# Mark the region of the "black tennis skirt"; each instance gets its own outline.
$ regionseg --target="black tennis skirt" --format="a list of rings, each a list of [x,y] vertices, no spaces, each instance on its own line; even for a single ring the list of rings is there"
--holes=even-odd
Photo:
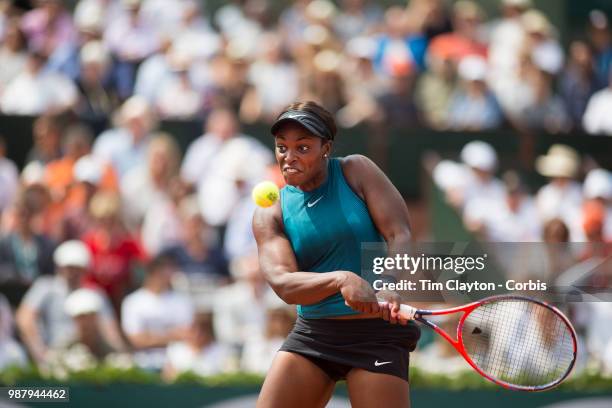
[[[322,369],[332,380],[337,381],[345,378],[349,371],[353,368],[360,368],[368,371],[393,375],[408,381],[409,353],[414,350],[420,336],[420,329],[412,321],[405,326],[397,324],[392,324],[380,318],[366,319],[305,319],[299,316],[293,329],[279,351],[291,352],[299,354],[307,358]]]

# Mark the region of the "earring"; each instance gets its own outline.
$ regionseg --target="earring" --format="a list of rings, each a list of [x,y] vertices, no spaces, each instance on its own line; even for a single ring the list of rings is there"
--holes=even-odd
[[[324,154],[324,156],[322,157],[327,158],[328,156],[328,154]]]

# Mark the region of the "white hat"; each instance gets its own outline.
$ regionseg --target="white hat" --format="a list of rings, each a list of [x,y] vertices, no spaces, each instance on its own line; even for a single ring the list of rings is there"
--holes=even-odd
[[[545,156],[538,157],[535,164],[536,170],[542,175],[546,177],[567,177],[571,178],[576,176],[578,172],[580,159],[578,153],[572,148],[568,146],[560,144],[556,144],[551,146],[548,152]]]
[[[601,198],[608,200],[612,200],[612,173],[601,168],[597,168],[590,171],[586,176],[583,187],[583,193],[586,199]]]
[[[452,188],[461,189],[465,188],[470,178],[470,171],[466,166],[450,160],[442,160],[435,167],[432,174],[434,181],[438,186],[444,190],[447,190]]]
[[[77,160],[73,168],[73,174],[75,179],[80,182],[87,182],[91,184],[97,185],[100,181],[102,177],[104,170],[104,166],[102,162],[98,159],[91,155],[86,155]]]
[[[497,164],[497,154],[491,145],[482,141],[472,141],[464,146],[461,152],[461,158],[464,163],[470,167],[485,171],[491,172],[495,171]]]
[[[103,301],[101,296],[94,290],[85,288],[81,288],[72,292],[66,299],[64,305],[64,309],[67,314],[72,317],[87,314],[99,312],[103,306]]]
[[[73,267],[88,268],[91,263],[91,253],[87,246],[81,240],[70,240],[63,243],[55,249],[53,258],[56,265],[61,268],[64,267]]]
[[[488,68],[486,60],[482,57],[474,55],[465,57],[461,60],[458,66],[458,73],[461,78],[468,81],[482,81],[486,79],[487,71]]]

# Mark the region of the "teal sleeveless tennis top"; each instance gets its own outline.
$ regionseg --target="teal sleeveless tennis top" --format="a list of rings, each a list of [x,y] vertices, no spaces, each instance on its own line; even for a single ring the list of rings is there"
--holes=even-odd
[[[280,199],[285,233],[290,241],[298,263],[298,270],[302,271],[323,273],[340,270],[350,271],[361,275],[361,244],[365,242],[383,242],[383,238],[377,230],[371,218],[365,203],[351,188],[345,179],[339,158],[331,158],[328,163],[328,173],[326,181],[315,190],[306,192],[296,187],[288,185],[282,189]],[[360,313],[346,306],[340,292],[314,304],[308,305],[298,305],[298,314],[305,318],[322,318],[356,314]]]

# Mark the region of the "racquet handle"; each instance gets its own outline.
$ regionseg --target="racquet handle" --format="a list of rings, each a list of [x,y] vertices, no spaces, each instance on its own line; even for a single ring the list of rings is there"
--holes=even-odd
[[[417,313],[418,309],[409,305],[404,304],[400,304],[400,311],[399,313],[401,317],[407,320],[414,320]],[[378,302],[381,307],[385,308],[388,306],[388,302]]]

